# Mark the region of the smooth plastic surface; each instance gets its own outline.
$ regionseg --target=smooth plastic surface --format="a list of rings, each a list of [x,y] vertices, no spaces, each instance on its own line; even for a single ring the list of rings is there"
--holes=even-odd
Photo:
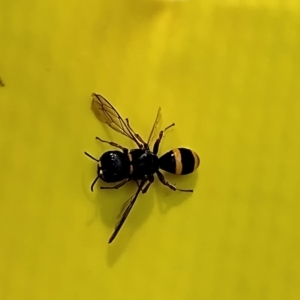
[[[143,299],[272,300],[300,299],[299,231],[300,189],[299,185],[300,121],[300,50],[299,45],[300,7],[297,1],[85,1],[31,0],[27,1],[0,1],[0,76],[5,84],[0,91],[0,300]],[[119,143],[127,147],[134,147],[130,141],[99,123],[90,109],[92,91],[103,94],[146,140],[158,108],[162,107],[163,118],[161,129],[175,122],[176,126],[168,131],[161,146],[160,155],[175,147],[189,147],[198,153],[202,162],[196,173],[184,177],[166,176],[180,188],[194,188],[194,194],[175,193],[156,182],[146,195],[140,196],[129,217],[113,244],[107,245],[122,206],[136,190],[134,182],[117,191],[100,191],[98,182],[94,193],[90,193],[90,186],[96,175],[96,163],[84,155],[84,150],[97,157],[111,147],[95,140],[96,136]]]

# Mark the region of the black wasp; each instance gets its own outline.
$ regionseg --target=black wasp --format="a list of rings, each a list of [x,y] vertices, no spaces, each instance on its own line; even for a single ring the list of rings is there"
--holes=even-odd
[[[155,142],[151,152],[149,145],[152,139],[161,117],[161,109],[159,108],[156,118],[147,142],[144,141],[131,127],[128,119],[123,119],[116,110],[101,94],[92,93],[92,109],[98,119],[107,124],[116,131],[126,136],[137,144],[138,148],[129,150],[116,143],[103,140],[97,136],[96,139],[104,143],[107,143],[121,150],[107,151],[98,159],[85,152],[86,155],[98,163],[97,170],[97,176],[91,186],[91,191],[99,178],[108,183],[118,183],[114,186],[101,186],[101,189],[117,189],[125,184],[130,180],[134,180],[138,186],[137,192],[125,203],[120,219],[116,225],[113,233],[109,240],[109,244],[113,241],[124,223],[132,208],[140,192],[145,193],[154,181],[154,174],[156,174],[161,183],[167,186],[174,191],[191,192],[194,190],[179,189],[169,183],[159,169],[161,169],[170,173],[179,175],[183,175],[191,173],[196,170],[200,163],[200,159],[194,151],[184,148],[177,148],[170,151],[159,158],[157,155],[160,143],[166,130],[175,125],[174,123],[162,130]]]

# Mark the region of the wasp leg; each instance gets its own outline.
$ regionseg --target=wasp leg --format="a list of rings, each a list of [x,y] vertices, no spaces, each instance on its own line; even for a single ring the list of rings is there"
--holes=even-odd
[[[157,171],[157,173],[158,177],[162,184],[163,184],[167,186],[174,191],[178,191],[185,192],[193,192],[193,190],[180,189],[176,188],[173,184],[169,183],[164,176],[160,171]]]
[[[153,147],[153,153],[156,154],[158,153],[160,143],[164,135],[165,131],[166,131],[170,128],[176,125],[174,124],[176,123],[172,123],[172,124],[165,128],[164,130],[160,131],[159,136],[155,143]]]
[[[146,186],[144,187],[140,185],[142,184],[138,184],[140,183],[136,180],[135,181],[139,189],[140,187],[142,192],[142,193],[146,193],[151,184],[154,182],[154,177],[152,174],[152,177],[148,179],[148,182]],[[144,185],[146,183],[145,181]]]
[[[116,147],[122,150],[123,150],[124,153],[128,153],[128,149],[123,147],[120,145],[116,143],[103,140],[101,138],[97,137],[96,137],[96,139],[104,143],[108,143],[110,145],[114,147]]]
[[[139,189],[140,187],[142,192],[143,190],[143,186],[146,182],[146,180],[142,186],[138,181],[139,180],[135,180],[136,183]]]
[[[117,189],[121,187],[127,183],[129,180],[130,182],[130,178],[126,178],[125,180],[119,183],[114,186],[100,186],[100,189]]]
[[[136,183],[139,189],[140,185],[137,180],[134,180]]]
[[[125,120],[127,124],[127,125],[132,132],[133,132],[135,136],[143,145],[143,146],[146,145],[146,142],[142,139],[140,135],[136,133],[135,132],[131,127],[129,121],[129,120],[127,117]],[[140,145],[140,148],[142,148],[142,145]]]
[[[146,186],[142,189],[142,193],[145,194],[149,188],[150,186],[154,181],[154,176],[152,175],[150,175],[148,179],[148,182]]]

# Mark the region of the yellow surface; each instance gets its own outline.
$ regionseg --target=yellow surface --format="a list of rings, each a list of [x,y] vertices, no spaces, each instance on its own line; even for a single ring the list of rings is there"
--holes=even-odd
[[[0,157],[0,299],[90,299],[264,299],[300,299],[299,183],[300,123],[300,1],[146,1],[101,1],[97,0],[79,1],[42,0],[16,1],[0,0],[0,75],[6,86],[0,88],[0,120],[1,124]],[[156,182],[149,192],[139,198],[125,225],[112,245],[107,244],[121,206],[137,188],[132,183],[118,191],[89,191],[90,185],[96,175],[96,164],[82,154],[85,150],[98,157],[110,148],[93,140],[97,135],[133,148],[133,143],[99,123],[90,110],[91,92],[98,92],[107,97],[144,137],[148,135],[159,105],[163,110],[163,127],[175,122],[176,126],[167,133],[161,148],[161,154],[174,147],[187,146],[198,152],[201,158],[201,166],[196,174],[185,177],[167,176],[179,187],[196,189],[193,195],[174,193]]]

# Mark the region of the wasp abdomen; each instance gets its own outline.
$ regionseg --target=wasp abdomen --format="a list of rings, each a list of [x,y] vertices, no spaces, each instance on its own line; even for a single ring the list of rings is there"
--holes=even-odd
[[[161,157],[159,159],[159,164],[160,168],[170,173],[180,175],[184,175],[189,174],[196,170],[200,164],[200,160],[198,155],[193,151],[189,149],[183,148],[177,148],[168,152]]]

